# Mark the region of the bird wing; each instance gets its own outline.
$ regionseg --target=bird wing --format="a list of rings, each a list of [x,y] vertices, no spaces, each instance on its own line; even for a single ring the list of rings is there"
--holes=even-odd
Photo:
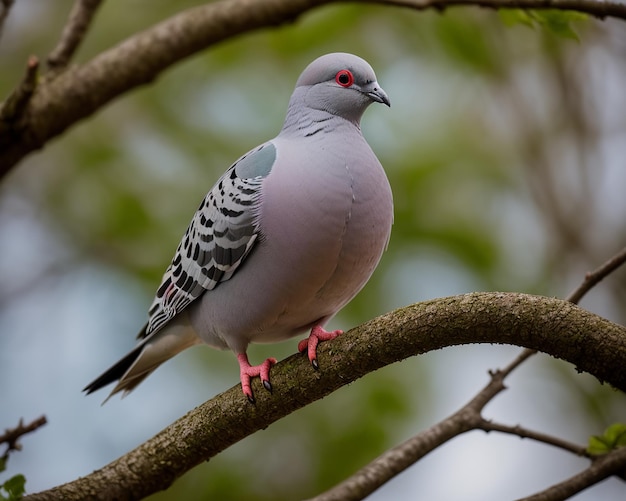
[[[165,272],[149,312],[149,318],[146,328],[140,332],[138,338],[144,338],[154,333],[206,291],[214,289],[219,283],[230,279],[244,260],[248,256],[259,236],[259,219],[263,181],[271,170],[276,158],[276,149],[272,142],[267,142],[243,156],[228,169],[206,196],[200,205],[184,235],[169,266]]]

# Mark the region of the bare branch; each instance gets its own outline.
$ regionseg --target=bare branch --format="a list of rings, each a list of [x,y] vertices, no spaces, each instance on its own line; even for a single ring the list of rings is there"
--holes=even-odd
[[[443,10],[450,7],[465,6],[476,6],[485,8],[496,9],[506,8],[568,10],[581,12],[600,19],[611,17],[626,19],[626,4],[615,2],[601,2],[594,0],[537,0],[422,0],[368,0],[372,3],[378,3],[389,4],[406,7],[417,10],[424,10],[432,8]]]
[[[626,447],[621,447],[601,456],[598,456],[587,469],[573,476],[568,479],[534,495],[518,500],[519,501],[558,501],[566,499],[599,482],[615,474],[618,474],[626,469]]]
[[[23,114],[37,86],[37,78],[39,66],[39,59],[35,56],[31,56],[27,62],[26,71],[20,83],[9,96],[0,108],[0,132],[4,132],[5,129],[10,130],[13,128],[13,123],[19,121]]]
[[[567,300],[571,301],[572,303],[577,304],[587,292],[607,276],[626,262],[626,247],[598,268],[592,272],[587,273],[584,280],[581,285],[568,296]]]
[[[47,58],[47,64],[50,69],[57,70],[64,68],[69,62],[82,41],[89,27],[94,15],[102,0],[76,0],[69,15],[68,20],[64,28],[59,41],[56,46]]]
[[[63,74],[40,85],[15,133],[3,135],[12,139],[5,141],[0,133],[0,177],[26,155],[40,148],[49,140],[96,111],[115,98],[139,86],[153,81],[161,72],[190,55],[231,37],[258,29],[291,22],[300,15],[322,5],[346,2],[344,0],[222,0],[186,10],[126,40],[83,65],[67,69]],[[584,0],[361,0],[361,3],[377,4],[408,8],[413,10],[442,9],[457,6],[477,6],[495,9],[506,8],[574,10],[602,19],[610,17],[626,20],[626,4],[614,1]]]
[[[526,349],[521,351],[511,363],[503,369],[499,370],[498,372],[502,373],[502,378],[506,377],[524,362],[533,355],[537,352],[536,350]]]
[[[2,35],[3,28],[6,20],[8,16],[10,10],[14,3],[14,0],[0,0],[0,38]]]
[[[350,477],[324,493],[313,498],[308,501],[360,501],[413,464],[449,440],[468,431],[479,428],[484,421],[481,416],[482,408],[498,394],[505,389],[503,382],[507,372],[503,371],[492,372],[490,382],[469,402],[456,412],[428,429],[423,431],[401,444],[387,451]],[[520,363],[524,360],[520,358],[515,360]]]
[[[521,438],[529,438],[564,450],[572,453],[578,456],[590,458],[590,455],[585,447],[541,432],[533,431],[519,425],[512,426],[494,422],[487,420],[483,420],[477,428],[487,432],[495,431],[503,433],[515,435]]]
[[[46,424],[47,420],[45,416],[41,416],[27,425],[23,425],[23,419],[20,419],[17,427],[12,429],[6,429],[4,434],[0,436],[0,443],[7,443],[7,449],[4,455],[5,457],[11,450],[21,450],[21,446],[19,443],[19,439],[26,434],[34,431],[38,428]]]
[[[429,301],[400,309],[367,322],[319,348],[320,371],[313,371],[304,357],[294,355],[274,366],[272,375],[274,390],[272,395],[258,389],[256,406],[249,405],[237,386],[201,405],[137,448],[92,474],[51,490],[29,496],[29,500],[84,499],[84,492],[95,492],[102,499],[137,499],[166,488],[178,477],[196,465],[207,460],[238,441],[298,409],[381,367],[414,355],[449,346],[470,343],[506,343],[536,349],[573,363],[579,370],[586,371],[624,391],[626,387],[626,328],[577,307],[569,302],[552,298],[509,293],[474,293]],[[488,391],[482,392],[470,402],[473,415],[488,401],[491,393],[501,391],[504,371],[495,371]],[[439,431],[426,438],[434,442],[457,430]]]

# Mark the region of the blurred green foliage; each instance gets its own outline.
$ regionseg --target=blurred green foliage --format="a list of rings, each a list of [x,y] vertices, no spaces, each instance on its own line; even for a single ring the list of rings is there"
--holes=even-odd
[[[598,178],[590,179],[588,159],[596,155],[600,127],[581,67],[591,49],[610,46],[610,37],[592,23],[572,25],[581,16],[547,11],[487,11],[453,8],[444,14],[358,5],[323,7],[288,25],[240,36],[182,62],[151,85],[123,97],[32,156],[5,181],[3,187],[35,205],[80,262],[114,267],[143,285],[146,306],[196,206],[219,175],[243,152],[278,133],[293,85],[302,68],[318,54],[338,50],[354,52],[369,60],[392,99],[392,110],[368,110],[362,129],[387,170],[395,196],[395,222],[389,249],[370,284],[336,319],[343,327],[356,324],[392,308],[431,297],[427,291],[463,292],[500,289],[564,296],[586,271],[602,262],[625,241],[626,228],[606,220]],[[422,413],[439,389],[430,377],[426,358],[408,378],[402,367],[390,367],[270,427],[181,478],[169,490],[150,499],[228,499],[287,500],[312,495],[337,482],[418,428]],[[139,30],[195,2],[137,1],[104,3],[76,61],[83,61]],[[1,44],[0,95],[6,95],[18,79],[28,53],[44,57],[60,31],[71,1],[56,2],[54,8],[31,4],[33,18],[45,11],[46,26],[26,30],[32,21],[22,19],[21,38],[6,32]],[[589,402],[599,423],[624,403],[607,388],[579,389],[573,371],[557,368],[551,375],[568,383],[581,414]],[[444,259],[451,271],[446,283],[424,274],[393,282],[389,277],[394,270]],[[606,281],[606,313],[623,322],[624,284]],[[571,236],[572,206],[586,222],[577,239]],[[222,367],[197,363],[198,378],[208,378]],[[291,353],[293,346],[270,347],[272,355]],[[579,98],[586,107],[582,115],[575,104]],[[531,31],[512,22],[540,27]]]
[[[21,499],[25,492],[25,488],[26,478],[21,474],[17,474],[6,480],[0,485],[0,500],[7,501],[17,501]],[[6,470],[6,463],[8,459],[8,453],[1,457],[0,458],[0,473]]]
[[[579,41],[579,37],[573,25],[577,22],[587,21],[588,15],[573,11],[543,10],[499,9],[499,13],[504,23],[508,25],[513,25],[519,23],[532,28],[538,27],[543,27],[558,36]]]
[[[603,434],[599,436],[595,435],[590,437],[587,451],[591,454],[598,455],[607,453],[617,448],[626,446],[626,424],[622,423],[614,423],[605,430]]]

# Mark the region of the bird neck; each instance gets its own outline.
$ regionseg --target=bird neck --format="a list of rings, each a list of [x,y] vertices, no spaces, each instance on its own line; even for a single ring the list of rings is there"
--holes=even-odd
[[[303,97],[298,95],[298,88],[290,100],[281,134],[293,134],[308,137],[323,132],[329,132],[344,128],[355,129],[360,133],[360,120],[362,113],[358,113],[353,117],[345,117],[334,112],[334,111],[323,106],[315,107],[305,104]]]

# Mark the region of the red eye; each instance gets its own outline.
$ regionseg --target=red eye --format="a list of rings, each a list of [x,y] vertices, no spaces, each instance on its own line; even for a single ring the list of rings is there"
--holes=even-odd
[[[336,75],[335,80],[340,86],[345,87],[350,87],[354,82],[354,78],[352,73],[348,70],[340,70]]]

